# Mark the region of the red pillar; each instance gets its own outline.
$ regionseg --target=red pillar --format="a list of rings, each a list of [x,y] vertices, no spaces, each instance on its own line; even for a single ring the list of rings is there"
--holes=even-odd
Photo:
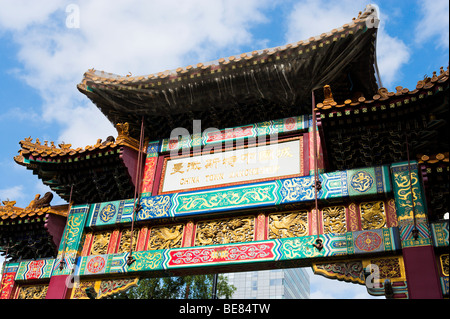
[[[427,245],[428,246],[408,247],[403,249],[403,255],[405,267],[408,289],[410,299],[443,299],[439,278],[439,273],[437,267],[433,246]]]
[[[51,277],[47,293],[45,299],[69,299],[70,297],[71,291],[72,289],[67,287],[66,280],[69,281],[68,277],[71,275],[56,275],[58,276],[53,276]]]

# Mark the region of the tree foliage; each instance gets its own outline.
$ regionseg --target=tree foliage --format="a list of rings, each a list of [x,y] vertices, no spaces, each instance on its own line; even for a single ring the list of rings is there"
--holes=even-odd
[[[147,278],[141,279],[136,287],[131,288],[124,292],[123,292],[112,297],[115,299],[211,299],[213,294],[213,279],[214,275],[194,275],[196,276],[175,277],[153,278]],[[236,289],[234,286],[228,284],[227,278],[222,275],[218,275],[217,288],[217,297],[228,299],[232,297],[232,295]]]

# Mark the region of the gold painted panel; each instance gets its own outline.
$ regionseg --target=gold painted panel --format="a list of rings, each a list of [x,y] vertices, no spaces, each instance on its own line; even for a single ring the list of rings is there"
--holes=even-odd
[[[449,276],[449,254],[442,254],[444,255],[440,255],[440,261],[442,272],[444,276]]]
[[[406,279],[405,267],[404,264],[403,257],[399,256],[400,257],[378,258],[363,260],[363,264],[364,268],[370,265],[376,265],[378,268],[378,274],[375,276],[380,280],[389,279],[394,282],[397,281],[405,281]],[[371,267],[372,271],[374,270],[374,267]]]
[[[346,223],[345,206],[330,206],[332,207],[327,207],[323,209],[323,213],[324,233],[330,233],[341,234],[346,232]]]
[[[117,253],[122,253],[131,251],[130,250],[131,230],[132,229],[123,229],[121,233],[120,241],[119,246]],[[133,232],[133,238],[132,240],[133,250],[135,250],[136,245],[139,232],[139,229],[134,229]]]
[[[195,240],[195,246],[199,246],[221,244],[245,242],[252,241],[254,236],[254,216],[241,217],[226,219],[215,220],[204,222],[200,222],[197,224]]]
[[[152,227],[150,231],[150,236],[148,242],[147,250],[155,250],[164,249],[177,248],[181,247],[184,227],[184,225],[180,224],[178,225],[164,226],[156,227]]]
[[[82,282],[75,283],[75,285],[72,291],[71,298],[72,299],[89,299],[89,298],[86,293],[86,289],[89,288],[94,288],[95,291],[98,285],[98,281],[80,281]]]
[[[42,285],[22,286],[20,288],[17,297],[17,299],[45,299],[48,289],[48,284],[44,284],[46,285]]]
[[[93,255],[107,254],[108,247],[110,240],[111,235],[111,231],[102,231],[104,232],[99,232],[94,234],[94,238],[93,240],[90,254]]]
[[[384,204],[384,202],[380,201],[370,202],[360,203],[361,221],[363,231],[364,230],[373,229],[377,229],[381,228],[386,227],[386,214]]]
[[[300,211],[296,212],[280,213],[269,214],[269,239],[283,238],[294,237],[299,237],[308,235],[307,217],[308,211]]]

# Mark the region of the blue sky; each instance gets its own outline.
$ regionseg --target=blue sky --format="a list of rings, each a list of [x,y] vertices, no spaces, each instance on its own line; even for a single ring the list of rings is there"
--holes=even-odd
[[[29,0],[0,0],[0,200],[15,200],[18,207],[26,207],[38,192],[42,194],[49,190],[31,172],[12,161],[19,149],[19,141],[29,136],[58,143],[63,141],[76,147],[94,144],[97,139],[117,134],[115,129],[76,87],[81,80],[84,72],[90,68],[120,74],[145,75],[238,54],[304,40],[349,23],[369,2],[357,0],[332,1],[326,0],[191,0],[187,1],[173,0],[158,1],[56,0],[35,1]],[[391,92],[399,85],[413,90],[418,80],[449,64],[449,6],[447,0],[429,1],[383,1],[371,2],[378,7],[380,22],[377,47],[377,58],[383,85]],[[315,298],[369,298],[364,287],[325,279],[314,275],[311,279],[311,296]],[[56,196],[51,204],[62,204],[62,200]],[[70,20],[78,14],[79,20]],[[79,21],[79,27],[70,23]]]

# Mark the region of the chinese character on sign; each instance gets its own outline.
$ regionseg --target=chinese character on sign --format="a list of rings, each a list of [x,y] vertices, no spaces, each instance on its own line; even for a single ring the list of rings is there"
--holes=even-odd
[[[189,162],[187,166],[187,171],[194,170],[201,170],[201,166],[200,165],[201,163],[197,161],[193,161],[195,162]]]
[[[217,170],[217,165],[219,164],[220,160],[219,158],[216,158],[212,159],[208,159],[206,165],[205,164],[205,169],[212,168],[216,168]]]
[[[171,175],[176,174],[174,173],[178,173],[183,174],[184,173],[183,168],[183,163],[175,163],[172,169]]]
[[[227,157],[223,159],[223,165],[228,165],[234,167],[237,160],[237,157],[235,156],[230,156],[232,157]]]

